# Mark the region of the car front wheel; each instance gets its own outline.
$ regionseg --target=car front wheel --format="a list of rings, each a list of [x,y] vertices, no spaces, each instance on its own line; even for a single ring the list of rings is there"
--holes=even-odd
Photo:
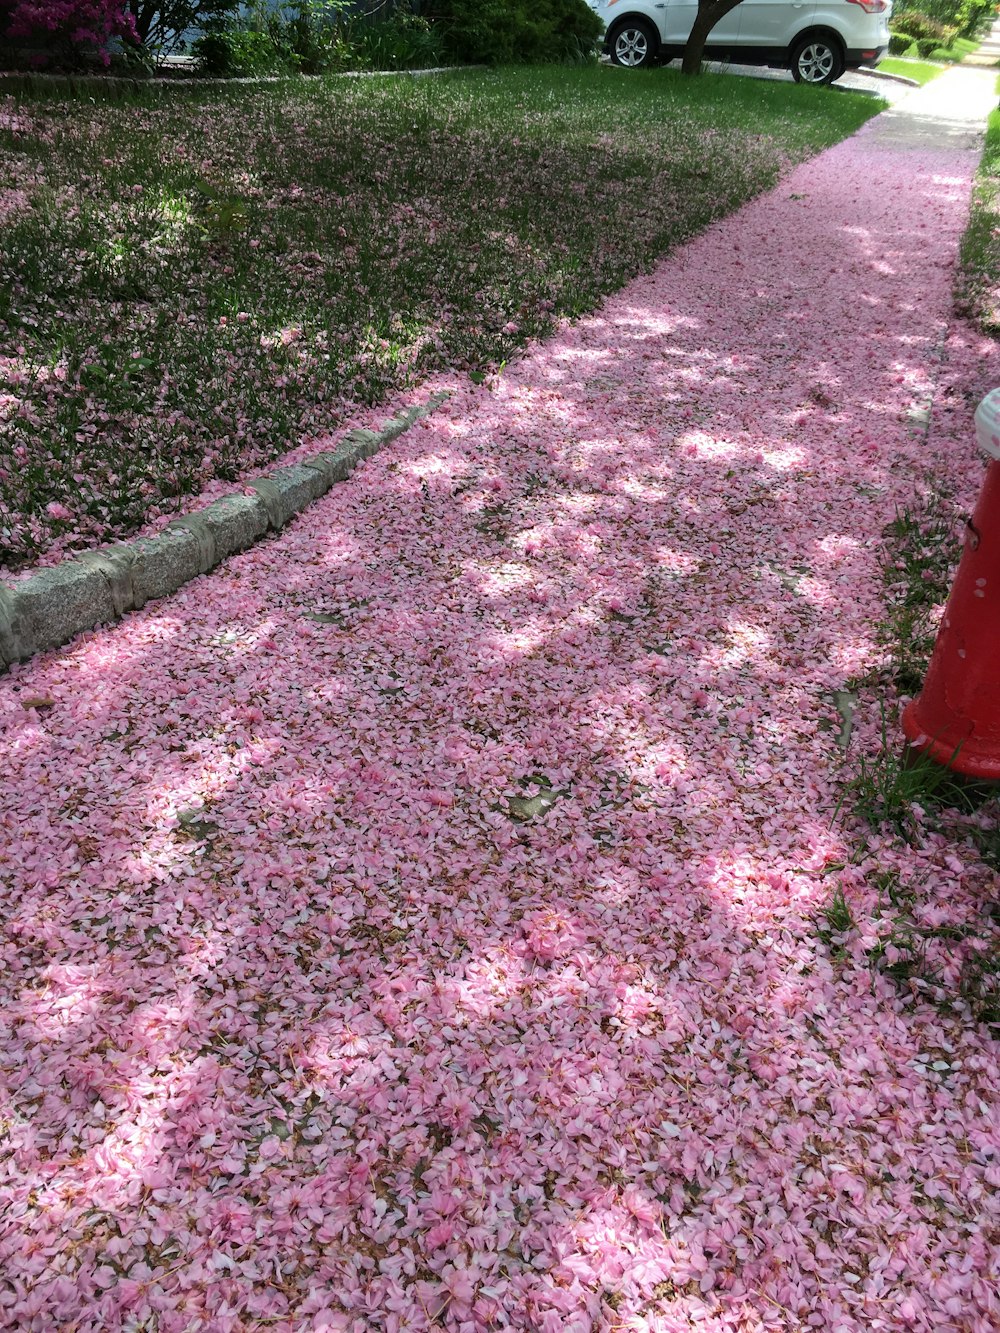
[[[828,84],[841,76],[844,67],[843,58],[838,46],[830,39],[820,36],[806,38],[794,50],[791,62],[791,70],[795,81],[813,84]]]
[[[612,61],[617,65],[628,68],[647,68],[654,64],[658,41],[651,26],[639,20],[629,20],[613,32],[610,44],[610,53]]]

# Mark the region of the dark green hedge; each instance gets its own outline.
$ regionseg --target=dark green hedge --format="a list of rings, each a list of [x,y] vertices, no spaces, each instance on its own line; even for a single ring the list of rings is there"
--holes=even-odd
[[[452,0],[432,0],[422,11],[434,21],[447,56],[458,63],[498,64],[560,62],[585,58],[595,51],[603,30],[602,22],[583,0]]]

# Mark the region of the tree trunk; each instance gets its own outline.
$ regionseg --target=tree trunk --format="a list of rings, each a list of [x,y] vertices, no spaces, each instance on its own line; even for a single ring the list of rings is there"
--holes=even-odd
[[[143,4],[138,0],[130,0],[129,8],[135,23],[139,46],[146,44],[155,14],[155,8],[148,4]]]
[[[740,0],[699,0],[697,14],[685,47],[682,63],[682,74],[693,75],[700,72],[704,49],[709,35],[719,20],[736,7]]]

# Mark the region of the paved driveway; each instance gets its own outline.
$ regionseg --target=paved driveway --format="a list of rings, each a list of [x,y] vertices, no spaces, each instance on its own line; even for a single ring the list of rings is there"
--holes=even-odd
[[[844,74],[834,85],[835,89],[845,89],[883,98],[893,104],[914,91],[915,86],[867,71],[851,71]],[[769,80],[791,82],[793,75],[787,70],[731,63],[706,62],[706,68],[711,72],[732,74]],[[679,68],[680,61],[673,64]]]
[[[883,98],[891,104],[895,104],[915,90],[917,85],[903,82],[876,72],[859,70],[846,73],[833,85],[837,89],[845,89]],[[706,62],[705,69],[712,73],[723,73],[774,81],[792,82],[792,76],[789,70],[723,62]],[[680,69],[680,59],[669,63],[674,69]],[[603,63],[612,64],[608,58],[603,57]]]

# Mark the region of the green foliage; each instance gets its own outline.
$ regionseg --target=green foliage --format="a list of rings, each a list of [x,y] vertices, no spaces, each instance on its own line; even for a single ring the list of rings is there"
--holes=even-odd
[[[388,18],[351,25],[345,32],[345,38],[355,63],[364,68],[382,70],[430,68],[449,62],[444,50],[441,31],[425,17],[417,15],[405,4],[399,4]]]
[[[498,0],[484,0],[480,5],[473,0],[441,0],[435,7],[435,21],[441,32],[445,49],[451,59],[458,63],[510,64],[514,62],[517,25],[514,8]]]
[[[979,39],[967,39],[960,37],[955,37],[946,48],[939,47],[931,54],[934,61],[953,63],[961,63],[965,57],[977,49],[979,45]]]
[[[287,55],[267,32],[240,28],[234,26],[206,32],[193,43],[192,50],[198,62],[199,72],[208,76],[239,77],[267,75],[288,70]]]
[[[429,13],[417,15],[404,0],[386,18],[350,17],[345,0],[298,0],[279,12],[260,6],[238,19],[212,23],[193,46],[202,74],[229,77],[290,73],[320,73],[349,66],[387,70],[458,64],[568,63],[594,56],[604,26],[583,0],[434,0]]]
[[[914,41],[933,39],[935,44],[947,44],[956,34],[955,28],[947,26],[935,18],[920,11],[912,10],[893,15],[891,26],[893,32],[910,38]]]
[[[979,44],[977,40],[954,37],[947,46],[942,46],[934,39],[924,39],[920,43],[908,37],[899,37],[898,42],[905,45],[904,55],[911,60],[925,59],[933,64],[943,66],[962,63],[966,56],[976,50]],[[925,53],[925,58],[919,55],[921,44]],[[887,63],[883,61],[880,65],[881,70]],[[894,36],[890,33],[890,45]]]
[[[970,952],[963,963],[961,978],[961,993],[977,1020],[995,1027],[1000,1027],[1000,947],[991,947],[987,943],[986,947],[981,947],[974,952]]]
[[[913,39],[908,35],[896,33],[891,33],[889,40],[889,51],[891,55],[901,55],[911,47],[913,43]]]
[[[881,749],[875,756],[861,755],[857,772],[848,785],[853,812],[875,828],[887,823],[904,835],[911,829],[915,818],[914,806],[924,809],[936,806],[958,809],[967,798],[963,783],[948,768],[921,752],[900,748],[898,752],[889,744],[885,716],[883,711]]]
[[[209,24],[206,32],[193,43],[193,52],[198,59],[200,72],[207,75],[225,77],[246,77],[297,73],[315,74],[342,68],[354,61],[341,21],[348,0],[296,0],[278,11],[259,4],[238,20]]]
[[[979,35],[994,15],[994,0],[919,0],[914,7],[957,35],[968,38]],[[896,13],[908,14],[913,11],[905,4]],[[898,26],[894,16],[893,27]]]
[[[960,312],[974,319],[981,329],[995,338],[1000,336],[1000,109],[990,114],[983,153],[973,193],[969,221],[960,245],[958,272],[956,282],[956,304]]]
[[[919,691],[928,665],[936,634],[935,611],[946,599],[954,565],[961,553],[957,538],[958,513],[939,490],[918,514],[906,508],[898,512],[882,534],[886,542],[882,572],[888,595],[888,611],[879,631],[880,641],[889,651],[893,684],[901,693],[913,695]]]
[[[344,17],[347,7],[346,0],[299,0],[289,7],[283,33],[284,44],[291,52],[296,70],[306,74],[316,74],[345,68],[355,63],[356,58],[351,48],[344,25]]]
[[[176,46],[187,29],[219,24],[239,8],[239,0],[129,0],[128,7],[135,23],[140,49],[152,57],[168,53]]]
[[[901,37],[908,37],[917,44],[918,51],[925,57],[939,51],[947,52],[955,47],[956,39],[970,40],[980,35],[994,15],[994,0],[918,0],[914,5],[909,3],[895,5],[891,23],[892,34]],[[901,53],[905,48],[895,48],[890,40],[890,52]]]
[[[954,18],[959,37],[971,38],[981,34],[994,15],[994,0],[964,0],[958,5]]]
[[[844,894],[843,887],[838,885],[830,901],[823,910],[823,919],[818,925],[818,936],[825,946],[833,950],[835,954],[843,949],[842,941],[854,928],[855,924],[852,912]]]
[[[443,48],[451,59],[458,63],[506,64],[511,63],[554,63],[578,61],[594,54],[603,31],[603,23],[583,0],[432,0],[430,15],[440,29]]]

